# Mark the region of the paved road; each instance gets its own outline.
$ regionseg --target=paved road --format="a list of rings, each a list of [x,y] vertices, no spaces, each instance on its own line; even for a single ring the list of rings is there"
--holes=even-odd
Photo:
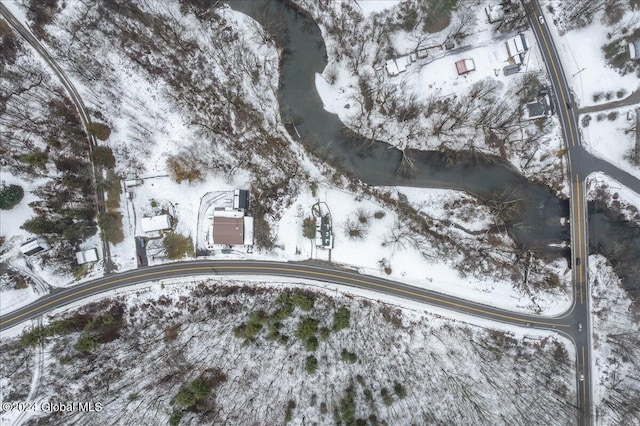
[[[0,2],[0,13],[14,29],[17,32],[25,39],[48,64],[66,90],[76,109],[80,117],[88,137],[89,158],[93,148],[97,145],[96,138],[89,133],[89,126],[91,122],[90,116],[78,92],[73,84],[62,69],[44,47],[30,31]],[[100,185],[96,184],[102,180],[102,169],[92,163],[94,174],[94,185],[97,205],[99,214],[105,212],[105,202],[104,191]],[[102,242],[103,256],[106,273],[110,273],[113,268],[108,244],[103,238]]]
[[[572,339],[576,337],[576,323],[572,313],[565,314],[557,317],[543,317],[536,315],[521,314],[480,304],[390,280],[341,269],[319,263],[302,263],[259,261],[224,261],[196,260],[142,268],[107,276],[63,290],[57,290],[23,308],[0,317],[0,331],[8,329],[25,321],[36,318],[55,309],[100,293],[141,283],[154,282],[164,279],[205,275],[213,276],[230,275],[257,276],[272,276],[305,279],[354,287],[411,300],[474,316],[506,323],[557,331]]]
[[[557,109],[567,149],[571,194],[570,200],[572,263],[573,271],[575,304],[571,314],[582,326],[582,330],[575,333],[576,353],[576,379],[578,394],[578,425],[588,425],[592,422],[591,353],[590,292],[588,280],[588,243],[587,216],[584,178],[591,172],[583,160],[585,152],[580,145],[580,136],[578,124],[578,117],[563,68],[552,38],[545,22],[538,19],[543,14],[537,1],[523,1],[534,33],[544,59],[557,103]]]

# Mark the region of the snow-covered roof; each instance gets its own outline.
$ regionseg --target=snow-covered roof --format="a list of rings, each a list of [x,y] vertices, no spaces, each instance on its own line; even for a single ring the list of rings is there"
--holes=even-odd
[[[386,61],[385,67],[389,75],[392,76],[398,75],[400,72],[397,65],[395,59],[391,59]]]
[[[635,59],[639,57],[640,45],[640,38],[639,38],[634,41],[628,43],[629,53],[630,60],[631,59]]]
[[[244,241],[244,245],[251,246],[254,242],[254,218],[252,217],[246,216],[243,218],[244,222],[244,235],[243,239]]]
[[[238,218],[240,218],[244,216],[244,211],[236,210],[232,209],[228,208],[230,209],[215,209],[212,216],[217,217]]]
[[[528,45],[526,37],[522,34],[519,34],[514,37],[510,39],[505,42],[506,44],[509,56],[510,57],[514,58],[528,50]]]
[[[50,248],[49,244],[42,238],[35,238],[28,241],[20,246],[20,251],[24,254],[28,256],[35,254],[42,251],[47,250]]]
[[[504,13],[503,9],[501,5],[489,5],[485,8],[485,12],[487,16],[489,23],[494,23],[503,19],[504,17]]]
[[[144,233],[151,232],[162,230],[170,229],[171,225],[170,216],[167,214],[163,215],[149,217],[145,217],[141,218],[141,226]]]
[[[98,260],[97,250],[94,248],[86,250],[77,252],[76,253],[77,262],[79,265],[83,264],[96,261]]]

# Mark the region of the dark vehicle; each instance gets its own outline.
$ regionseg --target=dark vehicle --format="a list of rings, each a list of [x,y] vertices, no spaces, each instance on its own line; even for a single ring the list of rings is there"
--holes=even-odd
[[[580,266],[581,262],[580,258],[578,256],[576,259],[576,266]]]
[[[571,109],[572,108],[572,104],[570,102],[566,102],[566,105],[567,109]]]

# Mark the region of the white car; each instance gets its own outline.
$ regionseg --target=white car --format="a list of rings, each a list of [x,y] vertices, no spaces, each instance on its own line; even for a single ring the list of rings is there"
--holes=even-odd
[[[582,373],[580,376],[580,381],[583,382],[584,380],[584,376]]]
[[[539,21],[541,25],[545,25],[543,24],[545,23],[543,15],[540,15],[538,18]]]

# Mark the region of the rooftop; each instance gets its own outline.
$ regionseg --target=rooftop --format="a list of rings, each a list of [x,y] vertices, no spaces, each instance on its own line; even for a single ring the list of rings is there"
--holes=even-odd
[[[214,216],[213,221],[213,240],[214,244],[235,245],[242,245],[244,242],[244,217],[236,217]]]

